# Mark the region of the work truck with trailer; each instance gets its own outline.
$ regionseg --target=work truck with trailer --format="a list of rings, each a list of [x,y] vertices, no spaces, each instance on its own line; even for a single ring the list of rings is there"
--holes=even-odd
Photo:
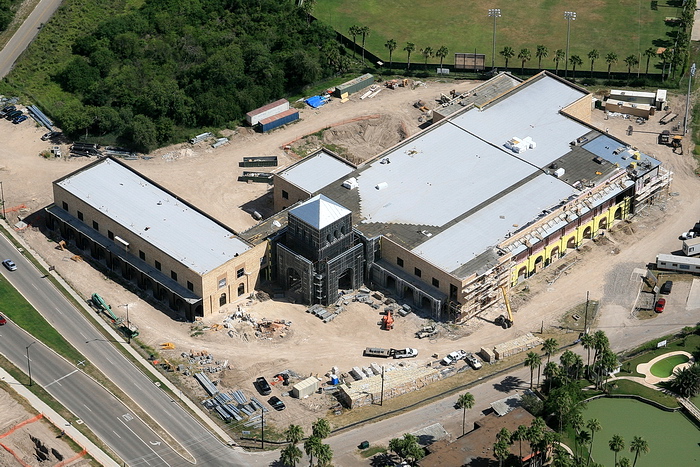
[[[418,350],[413,348],[393,349],[377,348],[367,347],[363,353],[364,356],[373,357],[387,358],[392,357],[395,359],[416,357],[418,354]]]

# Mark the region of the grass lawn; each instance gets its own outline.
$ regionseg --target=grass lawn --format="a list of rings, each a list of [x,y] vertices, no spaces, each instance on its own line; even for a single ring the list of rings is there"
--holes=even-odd
[[[646,399],[654,401],[659,403],[666,407],[673,408],[679,407],[679,404],[675,398],[657,390],[642,385],[633,381],[625,380],[616,380],[616,381],[609,383],[610,390],[610,394],[631,394],[638,395]]]
[[[675,355],[657,362],[652,366],[650,370],[653,375],[661,378],[665,378],[671,376],[675,367],[678,365],[685,363],[689,361],[689,357],[685,355]]]
[[[596,48],[601,56],[595,63],[595,71],[607,71],[605,55],[610,52],[617,53],[618,61],[613,67],[612,71],[628,71],[623,59],[632,54],[638,55],[650,47],[667,47],[673,44],[676,28],[665,22],[665,17],[680,17],[680,1],[659,0],[657,10],[651,10],[651,2],[639,0],[596,0],[588,2],[558,2],[550,0],[522,0],[516,3],[469,0],[432,0],[381,2],[373,0],[318,0],[313,15],[349,38],[348,28],[353,25],[370,27],[370,33],[366,40],[367,49],[388,61],[389,55],[384,45],[388,39],[396,39],[398,46],[394,53],[394,60],[405,62],[407,57],[403,49],[407,42],[413,42],[416,48],[411,57],[411,62],[417,65],[425,62],[420,50],[428,46],[435,50],[444,45],[450,50],[444,63],[451,64],[454,60],[454,53],[485,53],[487,68],[491,63],[493,34],[493,20],[488,15],[488,8],[501,8],[501,17],[497,19],[496,48],[496,67],[504,67],[504,59],[497,53],[505,46],[511,46],[517,55],[509,61],[509,68],[519,68],[518,52],[523,48],[531,49],[532,58],[525,67],[537,68],[536,45],[545,45],[549,50],[549,57],[542,60],[542,66],[554,68],[553,56],[556,49],[566,50],[567,22],[564,17],[564,10],[574,10],[578,15],[570,24],[570,55],[579,55],[584,63],[578,70],[590,70],[588,52]],[[646,58],[642,55],[640,67],[643,74],[646,66]],[[658,61],[651,60],[651,71]],[[429,63],[439,63],[439,59],[433,58]]]
[[[691,353],[696,352],[700,346],[700,336],[696,334],[692,334],[674,341],[669,341],[667,347],[657,348],[641,354],[623,363],[619,376],[636,376],[643,377],[644,375],[636,372],[637,365],[651,361],[655,357],[674,351],[682,350]],[[652,342],[655,344],[658,340]]]

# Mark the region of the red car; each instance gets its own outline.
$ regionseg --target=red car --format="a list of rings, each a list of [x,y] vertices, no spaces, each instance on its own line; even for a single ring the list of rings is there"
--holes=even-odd
[[[660,298],[656,303],[655,307],[655,311],[658,313],[662,313],[664,310],[666,302],[666,299],[664,298]]]
[[[1,314],[0,316],[0,325],[4,325],[6,324],[6,320]]]

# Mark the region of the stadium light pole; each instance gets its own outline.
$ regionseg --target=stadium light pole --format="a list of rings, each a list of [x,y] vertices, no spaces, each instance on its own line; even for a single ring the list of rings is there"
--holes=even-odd
[[[488,16],[493,18],[493,34],[492,57],[492,71],[496,70],[495,69],[495,65],[496,43],[496,38],[497,18],[501,17],[501,10],[497,8],[495,9],[488,9]],[[476,56],[475,59],[476,61]]]
[[[691,89],[692,80],[695,75],[696,69],[696,65],[697,64],[693,63],[690,69],[690,74],[689,78],[688,91],[686,99],[686,105],[684,123],[684,135],[688,134],[687,133],[687,128],[689,112],[689,105]]]
[[[567,21],[567,41],[566,46],[565,69],[565,78],[569,77],[568,76],[568,63],[569,55],[570,33],[570,28],[571,20],[576,20],[576,12],[570,11],[564,11],[564,17]]]

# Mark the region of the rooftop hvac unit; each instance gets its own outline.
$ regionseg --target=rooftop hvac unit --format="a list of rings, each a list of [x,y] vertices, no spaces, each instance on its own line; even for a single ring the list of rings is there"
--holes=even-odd
[[[351,190],[355,189],[359,187],[359,183],[357,182],[356,178],[352,177],[352,178],[345,180],[342,184],[343,187],[347,189]]]
[[[388,183],[386,182],[380,182],[374,187],[378,190],[382,190],[388,187]]]
[[[565,169],[560,167],[554,171],[554,176],[558,178],[561,178],[565,173]]]

